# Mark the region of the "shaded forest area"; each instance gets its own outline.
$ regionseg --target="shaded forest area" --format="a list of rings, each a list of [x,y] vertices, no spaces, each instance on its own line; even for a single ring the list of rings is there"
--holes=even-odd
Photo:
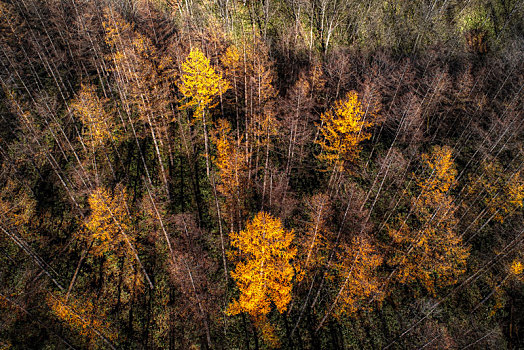
[[[524,347],[524,173],[524,2],[520,0],[243,0],[0,0],[0,349],[516,349]]]

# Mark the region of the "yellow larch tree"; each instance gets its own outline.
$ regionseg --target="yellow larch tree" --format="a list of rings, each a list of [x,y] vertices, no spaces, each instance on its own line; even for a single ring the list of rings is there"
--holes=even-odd
[[[520,170],[515,172],[505,171],[497,160],[491,160],[489,161],[484,161],[481,166],[482,170],[480,176],[470,179],[469,193],[474,194],[476,193],[482,196],[485,207],[494,219],[502,223],[506,217],[511,216],[514,212],[523,207],[524,193],[524,181]]]
[[[84,127],[83,138],[83,142],[87,147],[95,149],[104,145],[105,142],[115,138],[116,127],[111,115],[106,110],[104,105],[106,101],[99,98],[93,85],[86,85],[82,84],[81,89],[76,98],[71,105],[72,110],[82,123]]]
[[[195,107],[194,115],[196,120],[202,120],[204,131],[205,150],[207,174],[209,177],[209,152],[207,128],[206,113],[206,109],[213,107],[212,103],[216,97],[221,95],[227,91],[230,87],[229,83],[211,66],[209,60],[199,48],[193,48],[186,59],[182,64],[179,81],[177,85],[180,91],[188,101],[179,108],[184,109]]]
[[[281,313],[286,310],[291,298],[292,282],[295,272],[292,262],[298,251],[291,245],[294,238],[294,232],[286,230],[279,219],[265,212],[260,212],[247,224],[245,229],[237,233],[231,233],[231,246],[236,249],[230,253],[238,260],[235,269],[231,274],[240,291],[239,299],[231,303],[228,308],[227,313],[233,315],[245,312],[251,316],[262,331],[266,341],[273,345],[277,344],[270,326],[265,317],[270,311],[272,302]]]
[[[357,311],[370,309],[370,303],[369,302],[372,297],[376,300],[380,300],[382,293],[380,288],[381,284],[377,273],[377,269],[381,264],[383,260],[382,256],[368,238],[363,236],[358,236],[353,238],[350,244],[343,244],[341,250],[338,254],[338,261],[335,265],[335,273],[338,279],[341,283],[334,301],[332,305],[336,307],[335,316],[340,316],[344,314],[350,315],[354,315]]]
[[[317,268],[324,266],[328,258],[329,252],[332,246],[333,235],[329,223],[329,219],[332,214],[331,204],[327,194],[318,194],[311,197],[306,203],[310,218],[306,224],[305,231],[299,240],[299,244],[298,261],[300,265],[300,270],[297,276],[298,279],[308,278],[309,273]]]
[[[376,115],[371,111],[366,111],[359,99],[358,94],[354,91],[349,91],[343,100],[336,101],[334,107],[321,115],[320,138],[317,142],[322,147],[322,152],[319,156],[319,159],[325,161],[331,166],[341,169],[346,165],[357,160],[361,149],[360,143],[365,140],[369,139],[372,135],[366,130],[375,124]]]
[[[100,256],[107,253],[115,253],[120,256],[125,255],[128,248],[127,239],[131,244],[134,240],[133,237],[126,234],[129,228],[130,219],[125,208],[126,194],[124,190],[118,187],[113,195],[106,189],[100,188],[93,191],[89,196],[88,201],[91,211],[84,225],[89,240],[93,241],[93,246],[92,250],[95,255]]]
[[[455,183],[456,170],[452,156],[452,148],[445,146],[434,146],[430,153],[422,156],[424,170],[421,175],[416,176],[416,182],[420,192],[419,198],[413,198],[412,211],[413,218],[399,217],[397,224],[389,227],[389,233],[393,240],[396,250],[389,263],[397,267],[397,278],[401,283],[420,282],[430,293],[435,294],[438,287],[445,287],[456,283],[458,278],[465,270],[469,251],[455,231],[457,221],[455,217],[456,207],[449,192]]]
[[[111,342],[117,338],[117,334],[111,330],[110,324],[106,321],[106,315],[101,312],[101,308],[96,308],[90,300],[83,301],[71,298],[67,298],[59,294],[55,294],[49,293],[46,299],[47,303],[54,315],[67,324],[71,328],[87,338],[89,342],[89,348],[105,348],[109,347],[115,349]],[[98,338],[103,342],[96,342]]]
[[[244,204],[246,197],[246,192],[248,179],[247,177],[248,165],[245,157],[237,142],[232,135],[231,131],[231,127],[228,121],[221,119],[216,122],[216,128],[212,135],[212,142],[216,145],[217,153],[214,162],[218,168],[219,182],[217,185],[217,190],[225,198],[225,212],[229,219],[232,226],[238,225],[241,218],[244,212]]]

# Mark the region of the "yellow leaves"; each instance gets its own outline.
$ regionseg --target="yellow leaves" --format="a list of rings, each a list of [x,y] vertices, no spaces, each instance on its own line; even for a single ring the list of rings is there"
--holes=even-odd
[[[218,168],[218,172],[220,179],[217,189],[226,199],[226,212],[231,215],[236,215],[238,211],[242,209],[242,202],[245,196],[246,185],[247,179],[248,163],[246,154],[245,154],[231,135],[231,128],[229,122],[222,119],[217,121],[215,133],[212,135],[212,139],[216,146],[217,150],[217,155],[215,159],[215,163]]]
[[[235,98],[244,102],[245,113],[252,118],[255,115],[263,115],[271,112],[272,103],[277,94],[276,90],[273,85],[273,74],[269,57],[268,50],[264,43],[256,36],[253,42],[243,42],[243,46],[239,47],[232,45],[228,48],[221,58],[227,79],[232,83],[235,91]]]
[[[423,154],[422,157],[423,162],[427,170],[427,177],[420,179],[417,183],[421,190],[421,198],[420,205],[425,207],[438,205],[445,199],[450,188],[454,185],[457,172],[452,158],[452,149],[447,146],[435,146],[430,154]]]
[[[93,251],[95,255],[100,256],[110,252],[122,256],[128,248],[127,240],[130,236],[125,236],[128,229],[128,224],[129,220],[126,209],[126,202],[127,200],[125,191],[118,186],[112,196],[106,189],[97,189],[90,194],[88,201],[91,209],[91,213],[84,224],[85,229],[88,234],[89,239],[93,241]]]
[[[91,340],[100,335],[110,340],[116,339],[117,335],[110,330],[110,326],[105,320],[105,315],[100,312],[100,308],[96,308],[89,300],[86,301],[74,300],[70,297],[68,301],[64,296],[60,295],[49,294],[46,300],[51,310],[57,317],[63,321],[70,327]]]
[[[413,199],[412,215],[413,219],[408,221],[407,217],[399,216],[396,223],[388,227],[388,232],[398,250],[389,261],[392,266],[397,266],[397,279],[402,283],[418,281],[429,291],[435,295],[437,287],[455,284],[459,275],[464,274],[469,253],[467,248],[463,246],[462,239],[454,232],[457,221],[455,217],[456,207],[449,192],[455,182],[456,171],[452,156],[452,149],[446,146],[435,146],[429,154],[422,155],[424,171],[415,179],[421,195]]]
[[[352,241],[350,245],[345,245],[342,252],[339,255],[340,262],[336,264],[337,273],[343,282],[340,291],[340,300],[337,311],[337,315],[346,314],[352,315],[360,310],[364,310],[369,308],[369,302],[366,302],[373,296],[378,297],[381,293],[380,288],[381,284],[376,274],[376,270],[382,262],[382,257],[367,238],[363,237],[355,237]]]
[[[181,92],[189,101],[180,108],[184,109],[193,106],[197,106],[196,116],[198,117],[206,107],[211,107],[211,103],[215,97],[221,95],[227,91],[230,87],[229,83],[211,67],[209,59],[197,48],[193,48],[184,63],[182,63],[180,80],[177,85]]]
[[[236,254],[240,259],[235,269],[231,274],[240,291],[240,297],[230,305],[227,312],[231,315],[246,312],[254,317],[267,314],[270,310],[271,301],[275,304],[279,312],[285,311],[291,299],[292,280],[294,275],[294,269],[291,263],[296,254],[296,249],[291,246],[294,235],[293,231],[288,231],[283,228],[280,220],[264,212],[259,212],[246,226],[245,230],[238,233],[230,233],[232,247],[237,249]]]
[[[345,99],[337,101],[332,109],[321,115],[321,122],[320,131],[321,137],[318,142],[323,150],[318,159],[325,161],[331,166],[343,168],[345,164],[353,162],[357,160],[360,152],[360,143],[365,140],[369,139],[372,135],[365,131],[374,124],[375,115],[365,110],[359,100],[356,92],[352,91],[346,95]]]
[[[497,160],[493,161],[483,161],[481,169],[481,175],[476,178],[471,179],[471,184],[469,190],[470,193],[482,193],[484,203],[494,219],[502,223],[506,217],[510,216],[517,210],[523,206],[524,194],[524,182],[520,171],[513,173],[503,169]]]
[[[328,256],[328,252],[331,247],[331,239],[334,238],[328,223],[332,214],[331,205],[327,194],[317,194],[310,199],[307,203],[309,211],[310,220],[307,222],[305,231],[299,242],[300,246],[299,261],[301,267],[297,279],[302,280],[304,274],[308,274],[311,270],[324,264]]]
[[[521,275],[524,270],[524,266],[521,261],[517,260],[514,260],[511,265],[510,270],[510,271],[513,275],[517,276]]]
[[[71,107],[76,116],[80,119],[85,128],[84,134],[86,138],[85,143],[89,146],[97,147],[102,146],[106,141],[114,138],[114,132],[115,126],[112,120],[111,115],[107,113],[103,105],[103,101],[98,98],[94,86],[82,84],[81,89],[77,97],[71,105]]]

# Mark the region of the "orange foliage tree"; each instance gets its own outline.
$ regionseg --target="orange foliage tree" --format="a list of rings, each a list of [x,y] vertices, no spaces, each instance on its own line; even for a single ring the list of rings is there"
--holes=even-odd
[[[100,312],[100,309],[96,308],[90,300],[84,301],[76,300],[71,298],[67,299],[64,296],[52,294],[48,294],[46,301],[51,310],[56,316],[67,324],[71,328],[87,338],[90,344],[89,348],[107,348],[116,349],[111,342],[117,338],[117,334],[111,330],[110,325],[107,321],[105,315]],[[96,339],[102,340],[104,344],[97,344]]]
[[[352,240],[351,245],[344,245],[341,253],[339,253],[339,263],[335,264],[338,277],[343,281],[337,297],[339,301],[336,315],[345,314],[353,315],[359,310],[367,309],[370,303],[364,302],[371,297],[379,298],[381,293],[380,288],[380,281],[377,275],[376,270],[382,262],[382,257],[377,250],[367,238],[358,236]]]
[[[229,216],[231,225],[238,224],[244,210],[244,202],[246,198],[247,178],[248,165],[245,157],[237,142],[231,134],[231,128],[229,122],[222,119],[217,122],[215,131],[211,137],[216,146],[217,150],[215,161],[220,179],[217,188],[218,192],[225,198],[225,213]]]
[[[511,215],[517,210],[523,206],[524,194],[524,181],[521,175],[521,170],[513,173],[505,171],[502,167],[499,162],[495,161],[487,161],[483,162],[481,167],[482,171],[480,176],[471,179],[471,184],[469,187],[469,194],[480,193],[483,198],[484,205],[493,218],[501,223],[503,222],[505,218]]]
[[[434,294],[437,287],[447,286],[456,283],[459,276],[464,272],[469,252],[455,232],[457,221],[455,217],[456,207],[449,192],[455,183],[456,170],[452,157],[452,149],[446,146],[435,146],[430,153],[422,156],[424,171],[421,175],[416,177],[416,182],[420,192],[419,197],[413,200],[412,209],[414,219],[400,218],[399,223],[393,227],[389,227],[389,232],[397,249],[389,262],[398,268],[398,280],[403,283],[418,281],[429,291]]]
[[[97,95],[94,86],[82,84],[81,89],[76,98],[71,105],[72,110],[82,123],[84,127],[84,143],[87,147],[91,147],[95,148],[104,145],[105,142],[114,138],[115,136],[116,127],[111,115],[106,110],[104,106],[106,101],[100,99]]]
[[[93,246],[92,250],[94,254],[100,256],[106,253],[113,252],[119,255],[124,255],[128,246],[126,240],[132,243],[135,239],[126,234],[130,219],[125,208],[126,195],[122,188],[116,188],[114,195],[112,195],[105,189],[99,188],[91,193],[88,199],[91,212],[84,225],[89,238],[93,242]]]
[[[318,142],[322,149],[319,159],[326,161],[329,165],[341,169],[346,165],[355,161],[358,157],[361,149],[360,144],[361,142],[370,138],[371,134],[365,130],[374,125],[376,117],[374,113],[364,109],[360,101],[356,92],[350,91],[343,100],[337,101],[332,109],[322,114],[321,119],[320,133],[321,137]]]
[[[335,316],[339,317],[343,315],[353,315],[360,310],[366,310],[370,308],[369,301],[372,297],[376,300],[381,297],[380,282],[376,271],[382,262],[382,257],[371,243],[369,239],[363,236],[357,236],[352,239],[351,244],[343,244],[338,254],[338,262],[333,265],[334,276],[340,283],[335,298],[316,329],[320,329],[330,314],[335,310]]]
[[[112,196],[107,190],[100,188],[93,191],[88,198],[91,212],[84,223],[84,228],[87,240],[91,248],[91,252],[96,256],[104,256],[109,263],[106,267],[106,272],[113,275],[116,278],[121,275],[124,285],[131,290],[141,290],[144,285],[144,281],[142,277],[145,277],[149,285],[152,286],[151,282],[140,260],[135,247],[136,243],[135,234],[129,234],[131,230],[131,220],[127,208],[127,195],[123,188],[117,185]],[[122,261],[122,266],[118,268],[118,261]],[[136,271],[142,270],[143,276]]]
[[[246,226],[244,230],[230,235],[232,247],[237,248],[231,254],[239,260],[235,269],[231,274],[240,291],[240,298],[229,305],[227,313],[233,315],[245,312],[252,316],[256,324],[260,326],[265,339],[271,344],[276,345],[276,341],[270,326],[265,318],[271,308],[271,302],[275,305],[278,311],[282,313],[286,310],[291,298],[292,282],[295,272],[292,262],[297,253],[296,248],[292,247],[292,241],[294,237],[293,231],[287,231],[279,220],[264,212],[259,212]]]

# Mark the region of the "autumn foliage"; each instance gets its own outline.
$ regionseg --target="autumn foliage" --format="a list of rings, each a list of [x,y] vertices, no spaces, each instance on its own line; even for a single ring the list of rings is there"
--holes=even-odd
[[[0,337],[0,349],[303,349],[524,349],[524,288],[524,193],[523,48],[524,8],[521,0],[428,1],[134,0],[0,0]]]
[[[189,100],[180,108],[187,108],[196,106],[195,117],[199,118],[204,109],[208,107],[213,107],[212,103],[216,97],[226,92],[230,86],[228,82],[222,78],[221,74],[217,73],[215,69],[211,67],[209,59],[203,54],[201,50],[197,48],[193,48],[187,57],[185,62],[182,63],[180,78],[178,85],[180,92]]]
[[[459,276],[465,272],[466,261],[469,255],[469,251],[455,231],[457,221],[455,214],[457,209],[450,192],[455,183],[456,171],[452,156],[452,150],[448,147],[434,146],[430,154],[423,154],[422,159],[424,170],[421,175],[415,176],[419,194],[412,202],[412,219],[405,217],[400,217],[396,226],[390,227],[389,232],[398,250],[389,262],[398,268],[397,277],[402,284],[417,281],[434,294],[437,288],[455,284]]]
[[[246,312],[254,316],[267,314],[270,310],[272,302],[279,312],[284,312],[291,299],[292,280],[295,273],[292,262],[296,254],[296,248],[292,247],[292,241],[294,237],[294,233],[285,229],[279,220],[264,212],[259,212],[246,226],[244,230],[230,235],[231,246],[238,249],[232,252],[232,256],[239,261],[231,275],[238,285],[241,296],[228,307],[228,313],[235,314]]]
[[[361,149],[361,142],[370,138],[371,134],[366,130],[374,125],[375,116],[371,111],[367,111],[362,105],[356,92],[352,91],[347,93],[344,99],[337,101],[332,109],[321,115],[321,119],[320,130],[321,138],[318,142],[322,148],[322,152],[319,157],[321,160],[325,161],[330,165],[339,168],[343,167],[357,160]]]

